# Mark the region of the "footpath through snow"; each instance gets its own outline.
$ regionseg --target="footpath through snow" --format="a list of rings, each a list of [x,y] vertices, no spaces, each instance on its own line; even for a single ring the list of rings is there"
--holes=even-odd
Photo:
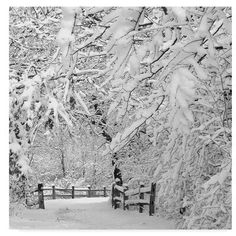
[[[175,226],[174,222],[165,220],[154,216],[150,216],[146,213],[139,213],[136,211],[124,211],[120,209],[114,210],[112,208],[108,198],[81,198],[77,199],[62,199],[45,201],[45,210],[38,209],[24,210],[18,216],[10,217],[10,228],[15,229],[174,229]]]

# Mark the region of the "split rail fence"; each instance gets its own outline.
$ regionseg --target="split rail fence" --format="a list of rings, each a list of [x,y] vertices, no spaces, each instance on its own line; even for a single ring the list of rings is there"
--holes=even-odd
[[[70,188],[58,188],[54,186],[50,187],[43,187],[43,184],[38,184],[38,188],[32,192],[34,193],[38,193],[38,199],[37,204],[39,204],[39,208],[41,209],[45,209],[44,198],[48,197],[52,199],[61,198],[71,198],[73,199],[79,197],[107,197],[109,192],[112,190],[105,188],[107,187],[103,187],[103,189],[91,189],[90,185],[86,188],[76,188],[73,186]],[[48,195],[48,191],[52,193]],[[59,195],[58,193],[59,191]]]
[[[134,189],[129,189],[127,185],[122,186],[117,182],[112,184],[112,189],[108,189],[104,186],[103,189],[93,189],[89,186],[86,188],[76,188],[73,186],[70,188],[58,188],[54,186],[50,187],[43,187],[43,184],[38,184],[38,188],[31,193],[38,193],[38,199],[36,204],[39,204],[39,209],[45,209],[44,198],[49,198],[53,199],[62,198],[71,198],[73,199],[79,197],[106,197],[111,194],[112,206],[114,209],[121,208],[128,211],[130,206],[137,206],[141,214],[144,210],[144,206],[148,206],[149,211],[149,215],[152,216],[155,212],[155,202],[156,184],[151,182],[151,185],[146,187],[142,183],[138,188]],[[52,194],[48,194],[49,191]]]
[[[111,196],[112,194],[112,205],[114,209],[118,208],[122,208],[124,210],[129,210],[129,206],[138,206],[139,212],[142,213],[144,209],[144,206],[149,206],[149,215],[152,216],[155,212],[155,199],[156,187],[156,183],[151,183],[151,185],[146,187],[142,183],[138,188],[134,189],[129,189],[127,185],[123,185],[123,186],[119,185],[119,181],[118,183],[114,183],[113,182]],[[135,196],[135,198],[132,197]]]

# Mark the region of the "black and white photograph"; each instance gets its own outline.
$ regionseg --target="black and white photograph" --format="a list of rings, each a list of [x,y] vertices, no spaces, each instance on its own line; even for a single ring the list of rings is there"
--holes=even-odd
[[[84,6],[78,1],[77,6],[35,6],[8,6],[9,43],[9,77],[9,111],[8,115],[9,143],[8,151],[9,163],[9,230],[121,230],[175,230],[232,230],[232,224],[232,6],[174,6],[161,6],[157,5],[115,6],[109,5],[105,6]]]

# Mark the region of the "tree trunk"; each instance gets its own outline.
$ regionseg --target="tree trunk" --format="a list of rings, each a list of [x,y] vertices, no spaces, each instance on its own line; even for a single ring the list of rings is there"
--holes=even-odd
[[[61,149],[61,165],[62,169],[63,177],[66,177],[65,163],[65,157],[63,152]]]
[[[112,164],[114,167],[114,171],[113,173],[115,181],[117,178],[121,181],[119,181],[121,185],[123,184],[121,170],[117,167],[116,162],[118,160],[117,153],[114,153],[112,157]]]
[[[113,174],[114,180],[118,178],[120,180],[121,186],[123,182],[122,180],[122,176],[121,171],[117,166],[116,163],[118,159],[117,153],[114,153],[111,158],[112,158],[112,165],[114,168]],[[112,140],[112,138],[108,132],[107,133],[106,126],[106,117],[102,117],[102,118],[97,124],[102,130],[101,135],[110,143]],[[94,94],[92,100],[92,101],[96,101],[94,105],[94,108],[96,112],[96,116],[97,115],[101,117],[103,115],[103,111],[100,108],[99,101],[98,103],[97,98]],[[92,124],[96,124],[96,120],[92,121]]]

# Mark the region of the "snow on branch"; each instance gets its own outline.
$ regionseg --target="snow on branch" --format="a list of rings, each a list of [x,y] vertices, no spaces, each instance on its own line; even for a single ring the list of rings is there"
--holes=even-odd
[[[110,144],[103,153],[103,155],[106,155],[112,151],[112,152],[116,152],[125,146],[130,139],[135,135],[138,130],[139,127],[144,124],[147,120],[153,116],[155,112],[159,109],[163,102],[164,102],[165,97],[163,94],[161,102],[158,105],[158,106],[155,105],[143,111],[141,115],[141,118],[135,121],[132,125],[128,127],[121,133],[120,132],[113,138],[111,143]]]
[[[79,103],[83,108],[87,114],[87,115],[91,116],[90,112],[89,111],[87,106],[80,95],[79,92],[75,92],[76,98]]]
[[[230,174],[231,166],[229,163],[225,168],[222,169],[222,171],[211,177],[208,181],[203,184],[203,188],[206,189],[211,185],[213,185],[218,182],[218,183],[222,185],[222,184],[225,180]]]

